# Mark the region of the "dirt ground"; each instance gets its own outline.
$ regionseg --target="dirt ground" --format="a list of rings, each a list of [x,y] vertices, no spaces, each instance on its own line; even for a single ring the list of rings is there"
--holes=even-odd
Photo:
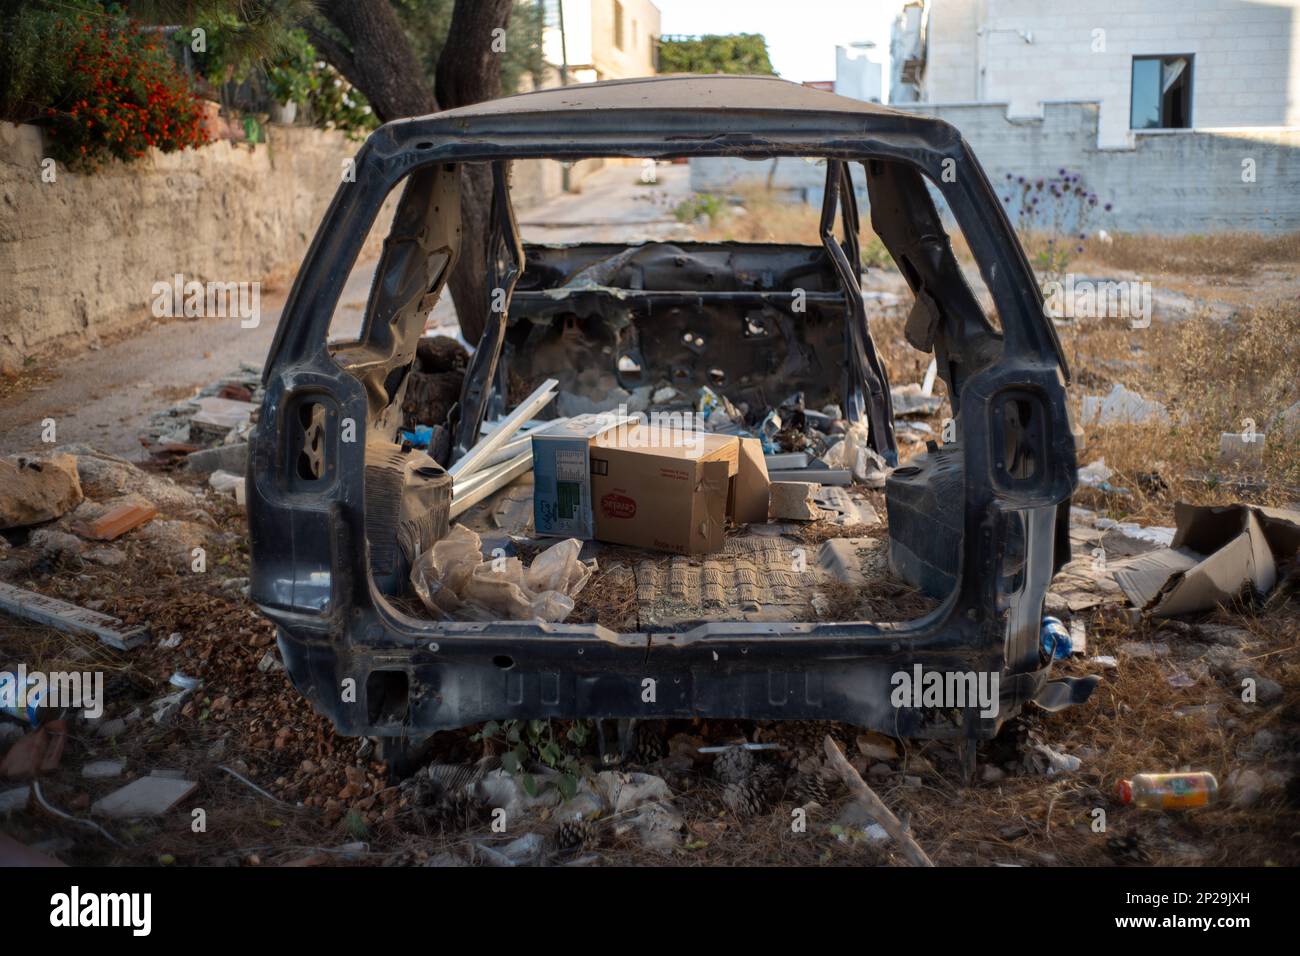
[[[275,656],[273,630],[243,595],[249,564],[242,514],[233,501],[178,471],[169,476],[195,495],[193,504],[161,508],[167,531],[134,531],[116,543],[127,559],[113,567],[12,542],[0,551],[0,579],[147,626],[150,640],[128,652],[0,615],[1,663],[22,660],[33,670],[102,669],[108,674],[108,708],[101,721],[72,723],[60,767],[39,779],[43,802],[0,818],[0,830],[69,863],[168,865],[452,865],[483,861],[485,850],[535,832],[545,847],[528,861],[588,865],[902,865],[894,844],[874,839],[820,755],[828,734],[939,865],[1294,865],[1300,862],[1300,578],[1293,564],[1267,599],[1167,622],[1131,622],[1127,610],[1112,603],[1078,612],[1088,637],[1087,655],[1060,664],[1067,674],[1099,673],[1102,682],[1086,704],[1054,714],[1031,708],[980,749],[976,780],[964,785],[953,748],[941,742],[896,741],[846,726],[807,722],[671,721],[642,724],[626,771],[663,778],[682,827],[671,847],[653,848],[615,814],[603,816],[578,835],[563,831],[554,805],[541,804],[500,833],[487,806],[430,790],[428,769],[397,780],[370,741],[340,737],[289,684]],[[1300,453],[1282,414],[1300,398],[1300,254],[1205,267],[1202,249],[1126,246],[1130,272],[1193,301],[1190,310],[1138,331],[1106,320],[1078,321],[1058,328],[1074,369],[1073,400],[1122,384],[1169,405],[1169,423],[1088,427],[1080,464],[1104,457],[1122,493],[1082,487],[1074,504],[1113,520],[1172,527],[1175,502],[1288,504],[1300,499]],[[435,736],[424,763],[481,775],[512,751],[517,736],[531,761],[541,758],[545,741],[560,741],[566,768],[582,778],[600,770],[590,735],[560,721],[548,728],[472,727]],[[129,780],[159,769],[176,770],[198,785],[194,794],[164,816],[130,823],[99,819],[112,840],[68,818],[89,819],[91,803]],[[1117,803],[1115,784],[1134,773],[1208,769],[1224,787],[1223,799],[1207,809],[1180,813],[1137,810]],[[1247,472],[1218,463],[1218,436],[1247,416],[1270,431],[1264,459]],[[875,317],[872,328],[895,383],[921,380],[925,360],[901,344],[902,311]],[[157,723],[150,712],[177,672],[203,681],[177,713]],[[1246,703],[1234,675],[1241,664],[1281,689],[1266,701]],[[699,753],[699,747],[742,741],[778,745],[741,761]],[[91,781],[80,774],[85,763],[123,758],[124,775]],[[200,534],[207,548],[207,571],[191,572],[185,533]],[[1041,747],[1079,759],[1074,772],[1053,773]],[[1078,268],[1116,269],[1103,253]],[[121,718],[121,732],[104,737],[98,728]],[[791,827],[802,807],[807,827]],[[924,444],[904,444],[904,459]]]

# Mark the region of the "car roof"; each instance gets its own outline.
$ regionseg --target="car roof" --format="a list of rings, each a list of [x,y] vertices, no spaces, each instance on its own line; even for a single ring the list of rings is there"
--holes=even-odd
[[[832,112],[878,114],[893,116],[907,115],[880,105],[837,95],[772,76],[717,74],[677,74],[642,78],[581,83],[518,94],[433,114],[428,119],[448,120],[508,114],[580,111],[706,110],[817,113]]]

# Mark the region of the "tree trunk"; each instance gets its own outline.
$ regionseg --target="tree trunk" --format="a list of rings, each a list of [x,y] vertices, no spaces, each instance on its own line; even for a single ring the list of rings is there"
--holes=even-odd
[[[367,97],[378,118],[384,122],[403,117],[424,115],[497,97],[500,92],[500,64],[513,0],[456,0],[449,33],[436,69],[436,92],[430,88],[398,19],[387,0],[322,0],[319,8],[324,18],[348,40],[342,45],[319,29],[307,29],[318,51]],[[471,345],[480,339],[488,312],[487,268],[491,188],[490,167],[483,164],[461,167],[462,246],[458,262],[448,283],[463,335]]]
[[[436,72],[436,91],[441,107],[450,109],[495,98],[500,94],[501,59],[513,0],[456,0],[447,41],[439,57]],[[458,262],[448,280],[463,336],[468,343],[478,344],[489,313],[488,265],[491,200],[491,170],[487,164],[461,166],[462,248]]]
[[[325,0],[318,7],[327,20],[347,39],[350,49],[345,49],[317,30],[309,31],[313,44],[350,82],[361,90],[382,122],[405,117],[424,115],[438,111],[438,103],[409,44],[396,15],[387,0],[359,3],[354,0]]]

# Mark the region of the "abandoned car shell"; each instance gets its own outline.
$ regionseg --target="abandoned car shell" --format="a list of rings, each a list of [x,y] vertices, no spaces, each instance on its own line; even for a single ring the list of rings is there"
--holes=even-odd
[[[1042,605],[1050,579],[1068,557],[1066,525],[1077,465],[1064,388],[1069,375],[1032,271],[982,169],[957,131],[942,121],[814,91],[773,78],[698,76],[598,83],[535,92],[382,126],[356,155],[355,180],[341,184],[293,286],[265,369],[266,397],[253,439],[248,494],[254,602],[279,626],[279,646],[293,683],[345,733],[407,738],[492,718],[833,718],[901,736],[987,739],[1029,699],[1053,708],[1084,699],[1093,685],[1052,676],[1038,642]],[[850,165],[862,164],[872,224],[917,297],[905,331],[910,345],[934,354],[952,403],[959,439],[898,468],[887,487],[892,559],[900,575],[944,599],[922,619],[899,623],[714,621],[671,632],[617,633],[595,624],[430,621],[414,618],[388,600],[374,563],[387,535],[366,440],[392,442],[403,385],[432,304],[460,248],[459,163],[492,163],[495,175],[492,272],[485,281],[509,295],[535,265],[553,267],[555,284],[573,275],[554,259],[524,260],[507,195],[505,160],[539,157],[571,160],[587,157],[817,157],[828,161],[821,247],[785,247],[816,253],[817,307],[840,316],[836,374],[846,417],[868,423],[875,449],[895,464],[888,383],[871,341],[858,286],[857,212]],[[510,327],[522,309],[544,310],[548,292],[535,271],[506,310],[490,317],[469,369],[453,429],[457,450],[473,444],[492,396]],[[403,178],[408,181],[380,261],[359,342],[327,347],[328,325],[345,280],[387,195]],[[998,712],[891,705],[891,674],[927,671],[997,674],[1001,690]],[[786,319],[791,285],[777,268],[765,280],[716,291],[668,290],[729,321],[757,297]],[[930,189],[941,196],[964,233],[1000,320],[999,329],[986,318],[953,255]],[[636,299],[612,267],[593,284],[609,296]],[[709,247],[682,242],[686,255],[709,262]],[[578,268],[608,256],[564,252]],[[838,208],[844,239],[833,237]]]

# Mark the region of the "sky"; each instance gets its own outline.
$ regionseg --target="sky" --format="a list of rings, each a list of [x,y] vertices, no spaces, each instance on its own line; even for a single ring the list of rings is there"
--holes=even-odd
[[[885,67],[884,80],[888,86],[888,50],[891,25],[904,0],[652,0],[661,12],[661,34],[759,33],[765,36],[773,66],[782,77],[796,82],[835,79],[835,49],[836,45],[872,39],[878,44]]]

